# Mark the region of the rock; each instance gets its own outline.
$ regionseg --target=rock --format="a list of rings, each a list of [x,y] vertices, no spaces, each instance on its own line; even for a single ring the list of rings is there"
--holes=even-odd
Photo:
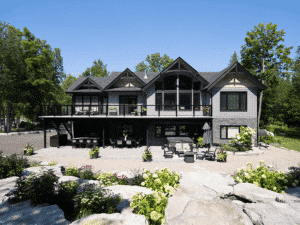
[[[294,196],[289,194],[281,194],[265,189],[255,186],[257,185],[246,183],[236,183],[232,177],[223,173],[216,173],[203,170],[199,170],[196,172],[180,173],[182,178],[180,181],[180,188],[176,188],[174,195],[169,198],[167,207],[165,211],[166,225],[193,224],[261,224],[300,224],[300,198]]]
[[[79,220],[75,221],[69,225],[83,225],[94,224],[91,222],[96,222],[100,221],[105,223],[113,225],[130,224],[134,225],[135,224],[147,225],[149,224],[145,216],[130,214],[132,215],[122,215],[118,213],[110,214],[105,214],[101,213],[103,214],[94,214],[87,216],[84,217]]]
[[[22,176],[28,176],[33,173],[40,174],[41,172],[45,172],[52,169],[54,174],[59,178],[58,183],[70,181],[74,181],[80,184],[77,190],[79,192],[83,191],[88,184],[95,184],[94,188],[100,187],[107,191],[107,194],[112,195],[119,195],[125,200],[118,205],[117,210],[121,213],[109,214],[98,214],[90,215],[98,219],[95,221],[102,221],[101,217],[106,218],[102,220],[108,219],[116,222],[113,224],[148,224],[145,216],[134,214],[130,204],[132,200],[132,196],[140,192],[146,194],[151,194],[154,192],[146,187],[123,185],[107,186],[109,187],[100,186],[99,181],[95,180],[87,180],[73,176],[64,176],[66,166],[58,164],[54,166],[45,166],[25,168],[22,172]],[[1,179],[0,180],[0,224],[4,221],[8,221],[11,216],[17,213],[21,219],[15,221],[19,223],[27,221],[33,221],[32,223],[36,222],[40,224],[70,224],[64,217],[63,211],[56,205],[49,205],[47,202],[36,206],[36,208],[42,207],[43,211],[41,213],[45,214],[50,213],[54,215],[49,220],[48,218],[49,223],[46,221],[38,221],[30,212],[33,210],[28,208],[29,204],[33,207],[30,200],[18,203],[13,205],[9,203],[9,199],[13,199],[15,190],[17,189],[16,182],[19,177],[17,176]],[[124,171],[116,174],[119,178],[123,175],[129,178],[129,183],[131,183],[135,175],[130,171]],[[58,185],[55,185],[55,194],[58,194]],[[83,223],[75,221],[71,224],[84,224]],[[49,162],[42,162],[41,165],[48,165]],[[33,211],[38,213],[41,211]],[[41,220],[42,217],[38,216]]]
[[[281,194],[246,183],[237,183],[229,174],[213,172],[201,169],[196,172],[189,172],[181,173],[180,188],[176,188],[173,196],[168,199],[168,203],[165,213],[166,224],[247,224],[300,224],[300,200],[299,195],[300,191],[300,187],[287,189],[285,194]],[[63,211],[56,205],[49,205],[47,202],[36,206],[31,205],[31,200],[22,202],[15,204],[8,203],[9,198],[14,198],[13,192],[17,189],[16,185],[16,181],[19,177],[15,176],[0,180],[0,224],[5,224],[9,221],[15,223],[24,223],[29,221],[33,224],[71,224],[65,219]],[[133,195],[141,192],[144,194],[152,194],[153,191],[144,187],[125,185],[115,185],[101,188],[108,191],[107,194],[119,194],[124,200],[117,207],[118,213],[110,214],[103,213],[86,216],[71,223],[83,225],[93,221],[97,221],[106,222],[112,224],[149,224],[145,216],[134,213],[130,205]],[[86,180],[72,176],[64,176],[66,165],[55,165],[57,166],[45,166],[44,171],[53,169],[55,175],[59,177],[58,183],[70,181],[74,181],[80,184],[78,188],[79,192],[83,190],[87,184],[95,184],[95,188],[100,186],[98,181]],[[41,166],[23,169],[22,175],[28,175],[32,173],[40,173]],[[131,172],[124,171],[116,174],[119,176],[125,175],[132,181],[134,174]],[[55,183],[55,192],[58,193],[58,185]],[[290,170],[282,170],[287,174]],[[49,162],[42,162],[44,166]]]

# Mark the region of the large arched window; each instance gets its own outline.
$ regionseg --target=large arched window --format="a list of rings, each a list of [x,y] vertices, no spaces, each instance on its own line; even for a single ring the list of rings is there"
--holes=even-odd
[[[191,90],[192,88],[192,78],[191,78],[187,76],[180,75],[179,78],[179,90]]]
[[[177,76],[167,76],[169,77],[165,77],[164,80],[164,90],[176,90],[177,82]]]

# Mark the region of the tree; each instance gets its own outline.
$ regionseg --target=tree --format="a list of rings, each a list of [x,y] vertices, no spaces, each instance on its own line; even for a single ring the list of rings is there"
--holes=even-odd
[[[71,105],[72,103],[72,97],[68,94],[65,93],[66,90],[75,82],[76,78],[73,76],[69,74],[68,75],[64,81],[63,82],[61,86],[62,90],[63,90],[62,95],[58,96],[58,101],[63,105]]]
[[[296,53],[296,57],[293,64],[292,69],[293,71],[291,89],[289,90],[288,95],[289,96],[286,100],[286,104],[288,105],[285,115],[286,120],[288,125],[298,125],[299,127],[300,121],[300,94],[299,96],[300,88],[300,46],[298,46]]]
[[[238,62],[238,56],[235,50],[234,53],[231,57],[229,64],[230,65],[235,62]]]
[[[110,74],[109,73],[106,68],[107,64],[105,66],[103,63],[99,58],[98,61],[94,61],[93,64],[94,65],[90,68],[87,68],[82,74],[83,77],[106,77]]]
[[[268,82],[272,79],[276,79],[275,72],[279,72],[279,76],[285,77],[292,62],[291,58],[289,58],[290,50],[294,47],[284,48],[284,45],[278,45],[279,41],[284,41],[283,37],[285,33],[284,30],[277,31],[277,24],[272,25],[272,22],[266,25],[261,23],[257,26],[255,26],[253,30],[247,32],[248,37],[245,38],[246,46],[242,45],[241,56],[241,64],[253,74],[257,78],[264,84],[268,87]],[[258,128],[259,124],[261,115],[263,94],[265,92],[261,90],[259,97]]]
[[[148,54],[145,61],[150,65],[146,65],[143,60],[142,62],[140,62],[135,68],[137,73],[138,72],[143,72],[147,71],[152,72],[160,72],[163,70],[173,62],[174,62],[174,60],[169,58],[165,53],[163,57],[160,57],[160,53],[154,53],[156,54],[151,54],[151,58]]]

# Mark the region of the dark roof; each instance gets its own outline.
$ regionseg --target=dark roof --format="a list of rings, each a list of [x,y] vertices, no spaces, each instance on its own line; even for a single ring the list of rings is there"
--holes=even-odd
[[[237,62],[230,65],[221,71],[219,72],[197,72],[199,76],[209,83],[204,88],[204,90],[208,90],[211,88],[221,79],[236,66],[240,68],[249,75],[250,79],[260,87],[260,89],[266,89],[266,86],[264,85],[245,69]],[[147,79],[145,79],[145,72],[133,72],[127,68],[122,72],[113,72],[107,77],[89,77],[97,86],[101,88],[100,92],[108,86],[122,73],[128,70],[134,74],[138,78],[145,83],[145,87],[150,82],[157,79],[157,75],[162,74],[163,72],[147,72]],[[86,77],[78,77],[75,81],[66,91],[66,93],[79,92],[89,92],[95,90],[73,90],[88,78]],[[103,91],[141,91],[143,88],[138,88],[117,88],[105,90]],[[180,60],[186,63],[184,60],[178,57],[172,64]],[[195,69],[191,67],[193,70]]]
[[[117,92],[122,91],[127,91],[125,92],[130,91],[141,91],[141,88],[135,87],[131,87],[127,88],[125,87],[122,87],[118,88],[113,88],[105,90],[103,90],[107,92],[114,91],[119,91]]]

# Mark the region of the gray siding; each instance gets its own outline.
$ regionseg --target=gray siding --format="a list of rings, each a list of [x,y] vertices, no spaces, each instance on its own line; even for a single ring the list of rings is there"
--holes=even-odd
[[[226,143],[233,139],[224,140],[220,140],[220,125],[246,125],[250,128],[255,129],[256,134],[254,138],[256,147],[257,123],[257,91],[252,82],[248,80],[245,76],[241,76],[237,76],[236,85],[232,83],[233,76],[227,76],[221,81],[212,89],[213,103],[213,144],[220,143]],[[247,112],[220,112],[220,91],[239,92],[247,92]]]

